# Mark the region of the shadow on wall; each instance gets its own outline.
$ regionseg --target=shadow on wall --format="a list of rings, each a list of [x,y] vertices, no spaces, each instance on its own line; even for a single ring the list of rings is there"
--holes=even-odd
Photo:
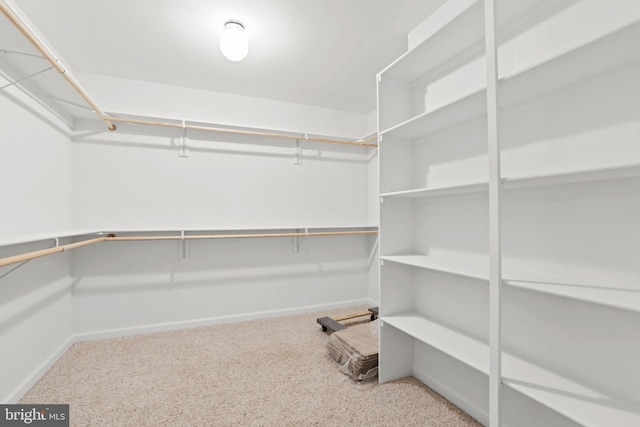
[[[640,331],[637,326],[640,321],[640,313],[577,300],[549,295],[529,290],[506,287],[505,292],[503,332],[505,350],[552,372],[556,372],[612,396],[626,397],[640,404],[640,372],[637,368],[637,362],[640,358]]]
[[[285,272],[283,268],[277,268],[273,271],[257,268],[253,271],[248,268],[240,270],[219,270],[210,272],[200,279],[190,279],[188,272],[175,271],[167,275],[139,275],[133,274],[124,281],[120,279],[114,280],[113,284],[101,283],[96,285],[94,280],[83,278],[76,278],[73,283],[73,296],[94,295],[112,295],[137,294],[141,292],[153,292],[172,291],[199,288],[213,289],[217,287],[251,285],[258,282],[281,283],[285,281],[295,281],[301,283],[316,279],[329,280],[363,273],[363,266],[355,265],[337,268],[327,269],[325,264],[318,263],[313,265],[299,266],[295,269],[287,267]],[[180,277],[184,273],[184,278]]]
[[[67,280],[60,279],[49,283],[38,283],[34,285],[40,288],[32,292],[34,297],[27,299],[23,296],[21,302],[20,298],[4,299],[6,306],[1,309],[0,322],[0,336],[17,327],[26,320],[33,317],[47,308],[55,304],[62,298],[66,296],[70,296],[72,288],[77,284],[78,280],[72,280],[68,277]],[[0,286],[3,286],[1,282]]]
[[[51,115],[43,111],[39,111],[17,97],[12,95],[6,90],[0,90],[0,95],[14,104],[19,108],[27,112],[44,123],[56,132],[67,137],[71,138],[71,134],[68,128],[64,128],[56,121],[52,120]]]
[[[543,426],[566,427],[580,427],[579,424],[554,411],[550,411],[547,407],[508,387],[503,387],[503,419],[504,425],[523,427],[538,427]],[[535,416],[523,416],[523,414],[535,414]]]
[[[361,260],[366,263],[375,241],[368,241],[366,236],[328,236],[302,238],[299,253],[295,252],[295,240],[291,237],[207,240],[189,240],[189,258],[181,258],[180,241],[152,241],[108,242],[86,247],[74,252],[72,263],[72,273],[74,277],[119,276],[133,274],[170,274],[177,271],[205,272],[215,270],[235,270],[240,271],[248,268],[265,269],[280,267],[287,269],[294,269],[301,265],[338,264],[355,260]]]
[[[175,322],[189,322],[231,316],[239,316],[343,303],[347,301],[362,303],[368,299],[368,281],[371,244],[367,236],[342,236],[338,237],[313,237],[303,240],[299,253],[294,252],[292,238],[278,238],[213,241],[194,241],[189,250],[190,258],[180,258],[179,242],[112,242],[85,248],[75,254],[73,272],[76,280],[73,290],[75,332],[89,332],[154,325]]]
[[[51,284],[61,282],[70,277],[70,255],[66,253],[58,253],[23,263],[0,267],[0,306],[9,305],[13,302],[36,294],[41,290]],[[47,242],[33,242],[0,248],[0,258],[49,248],[55,246]],[[69,243],[66,238],[61,244]]]
[[[315,237],[303,238],[299,254],[294,251],[294,238],[278,238],[190,241],[189,258],[181,258],[179,241],[123,242],[108,242],[76,252],[73,264],[73,277],[97,279],[113,284],[113,279],[144,277],[158,279],[165,284],[175,283],[192,284],[211,282],[249,282],[256,279],[269,280],[285,277],[292,279],[304,279],[312,276],[325,277],[337,276],[368,268],[373,242],[361,236],[341,236],[337,237]],[[143,283],[148,283],[148,279],[143,279]]]
[[[596,75],[557,91],[537,97],[527,103],[503,109],[504,118],[501,122],[501,139],[504,143],[502,149],[507,149],[586,133],[628,122],[638,122],[640,118],[640,87],[637,83],[637,77],[640,72],[640,62],[636,61],[615,70]]]
[[[540,2],[540,7],[529,11],[524,18],[525,22],[521,20],[512,20],[511,25],[503,28],[499,34],[501,43],[511,39],[519,34],[524,32],[545,21],[573,5],[580,2],[582,0],[556,0],[552,1]],[[498,20],[508,11],[507,8],[512,7],[518,8],[518,5],[510,0],[497,0],[496,5],[497,16]]]

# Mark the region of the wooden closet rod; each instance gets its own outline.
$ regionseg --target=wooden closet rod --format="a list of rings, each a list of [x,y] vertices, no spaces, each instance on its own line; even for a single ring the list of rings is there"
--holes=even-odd
[[[356,235],[369,235],[378,234],[378,231],[336,231],[332,232],[306,232],[284,233],[241,234],[201,235],[169,236],[126,236],[120,237],[112,235],[101,237],[55,247],[3,258],[0,259],[0,267],[23,262],[33,259],[105,241],[141,241],[174,240],[192,240],[215,239],[252,238],[291,237],[335,236]]]
[[[105,241],[106,237],[95,238],[87,240],[46,249],[36,251],[4,258],[0,259],[0,267],[23,262],[33,259],[81,247]]]
[[[306,140],[314,142],[348,145],[371,147],[377,147],[377,145],[370,142],[377,139],[377,135],[358,141],[348,141],[325,138],[292,135],[269,132],[253,131],[232,129],[208,126],[196,125],[174,123],[157,121],[135,119],[121,118],[110,116],[109,119],[114,122],[119,122],[135,124],[176,128],[235,134],[254,136],[279,138],[295,140]]]
[[[3,1],[0,1],[0,8],[4,14],[13,24],[34,46],[46,59],[65,79],[93,110],[107,126],[109,130],[115,131],[116,127],[109,119],[77,81],[65,68],[55,56],[22,21]]]

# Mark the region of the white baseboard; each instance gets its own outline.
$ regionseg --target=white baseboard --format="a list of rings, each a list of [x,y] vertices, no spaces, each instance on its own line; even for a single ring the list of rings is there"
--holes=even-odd
[[[413,367],[413,376],[443,396],[485,426],[489,426],[489,415],[487,412],[473,404],[453,390],[445,384],[435,379],[425,371]]]
[[[8,404],[17,403],[45,374],[69,349],[73,344],[77,342],[74,335],[72,335],[64,341],[51,355],[44,360],[42,364],[35,369],[21,384],[2,401],[3,404]]]
[[[305,306],[287,309],[273,310],[239,314],[233,315],[164,323],[141,326],[112,329],[83,333],[75,334],[76,342],[88,341],[159,332],[228,323],[262,319],[277,317],[281,317],[309,312],[322,311],[360,305],[367,305],[368,301],[365,299],[360,300],[352,300],[326,304]]]

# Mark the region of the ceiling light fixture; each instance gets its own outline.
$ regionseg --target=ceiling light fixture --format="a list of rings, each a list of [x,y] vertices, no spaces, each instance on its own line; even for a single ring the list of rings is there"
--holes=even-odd
[[[245,58],[248,52],[248,41],[244,31],[244,27],[241,23],[234,21],[230,21],[225,24],[224,32],[223,30],[220,39],[220,49],[226,58],[232,61],[239,61]]]

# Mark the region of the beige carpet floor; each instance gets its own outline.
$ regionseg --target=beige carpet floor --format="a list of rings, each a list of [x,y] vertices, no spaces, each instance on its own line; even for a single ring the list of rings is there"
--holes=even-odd
[[[71,425],[78,426],[342,426],[480,426],[477,422],[415,379],[410,378],[379,385],[376,380],[358,384],[342,374],[324,352],[328,337],[316,323],[316,318],[356,312],[363,307],[316,313],[88,342],[75,344],[22,399],[20,403],[70,403]]]

